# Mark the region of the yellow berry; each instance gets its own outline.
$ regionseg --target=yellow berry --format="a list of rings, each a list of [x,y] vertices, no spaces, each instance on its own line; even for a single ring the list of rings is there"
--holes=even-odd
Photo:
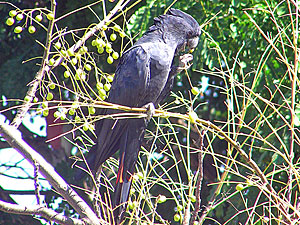
[[[49,102],[50,101],[53,99],[53,93],[49,92],[48,93],[46,98]]]
[[[36,28],[32,25],[28,27],[28,32],[31,33],[31,34],[36,32]]]
[[[110,83],[106,83],[104,86],[104,89],[105,91],[109,91],[111,87],[111,84]]]
[[[96,88],[99,90],[104,88],[104,85],[102,83],[98,82],[96,85]]]
[[[115,26],[114,24],[113,30],[114,30],[118,32],[122,29],[121,28],[120,26],[116,24]]]
[[[23,13],[22,15],[21,13],[17,15],[16,18],[19,22],[20,21],[24,18]]]
[[[112,82],[114,78],[112,75],[108,75],[107,77],[107,81],[110,82]]]
[[[60,49],[61,47],[61,43],[59,41],[55,43],[54,46],[56,49]]]
[[[200,92],[199,88],[195,87],[194,86],[191,90],[192,94],[196,95],[200,93]]]
[[[237,192],[238,191],[242,191],[244,188],[245,187],[241,184],[237,184],[236,187]]]
[[[9,16],[12,17],[16,16],[17,15],[17,11],[16,10],[13,10],[9,11]]]
[[[87,71],[91,71],[92,68],[90,64],[89,65],[88,63],[84,65],[84,67]]]
[[[107,63],[112,64],[113,62],[113,57],[112,56],[108,56],[107,61]]]
[[[181,219],[179,218],[181,218],[179,214],[175,214],[174,217],[174,221],[177,222]]]
[[[118,59],[119,57],[119,56],[118,52],[113,52],[112,56],[114,59]]]
[[[54,65],[55,61],[54,57],[53,59],[52,57],[49,61],[49,65],[51,66]]]
[[[159,195],[157,202],[159,203],[163,203],[166,202],[167,199],[166,196],[162,195]]]
[[[67,78],[69,78],[71,74],[67,69],[64,73],[64,77]]]
[[[10,17],[10,19],[9,17],[6,21],[6,23],[8,26],[12,26],[14,23],[15,22],[14,19]]]
[[[115,41],[117,39],[117,35],[114,33],[113,32],[110,36],[110,40],[113,41]]]
[[[35,18],[36,21],[41,22],[43,18],[42,15],[37,15]]]
[[[52,13],[48,13],[47,16],[48,21],[49,20],[53,20],[54,18],[54,14]]]
[[[22,32],[23,28],[20,26],[18,26],[14,28],[14,33],[16,33],[17,34]]]

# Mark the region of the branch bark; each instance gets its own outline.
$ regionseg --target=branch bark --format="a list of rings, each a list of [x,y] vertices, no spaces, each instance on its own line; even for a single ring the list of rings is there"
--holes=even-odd
[[[68,203],[79,213],[82,218],[86,218],[88,224],[104,224],[107,222],[100,221],[92,210],[85,202],[70,186],[70,185],[65,182],[63,178],[58,175],[53,167],[39,154],[33,149],[24,141],[22,139],[20,135],[18,135],[18,130],[14,127],[6,124],[0,123],[0,134],[5,138],[7,142],[21,154],[30,162],[34,165],[34,162],[37,162],[40,166],[40,171],[55,189],[59,193],[63,196]]]
[[[60,224],[67,225],[86,225],[85,221],[78,219],[74,218],[70,218],[58,213],[51,209],[45,208],[47,207],[36,205],[38,206],[23,206],[15,204],[8,203],[0,200],[0,210],[9,213],[19,214],[26,215],[37,215]]]

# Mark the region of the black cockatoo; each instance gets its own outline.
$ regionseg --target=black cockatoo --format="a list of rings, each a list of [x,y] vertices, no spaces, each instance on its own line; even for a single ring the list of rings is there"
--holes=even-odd
[[[113,103],[133,107],[142,107],[150,103],[156,106],[161,102],[170,91],[173,85],[174,76],[183,68],[176,67],[173,61],[175,55],[186,48],[191,49],[195,48],[198,43],[200,32],[200,27],[196,20],[191,16],[177,9],[170,9],[167,13],[154,19],[154,23],[144,35],[129,49],[123,54],[117,67],[109,96],[107,101]],[[96,124],[97,144],[89,151],[87,160],[92,171],[95,175],[104,162],[118,150],[120,150],[120,154],[119,169],[117,177],[117,184],[115,190],[115,196],[114,205],[117,209],[115,215],[119,216],[118,221],[125,210],[125,203],[128,199],[129,192],[131,184],[131,178],[135,170],[135,165],[144,135],[145,130],[148,122],[147,118],[135,118],[131,119],[103,119]],[[187,54],[178,58],[180,67],[192,59],[192,55]],[[109,109],[104,110],[105,115],[120,113],[120,111]]]

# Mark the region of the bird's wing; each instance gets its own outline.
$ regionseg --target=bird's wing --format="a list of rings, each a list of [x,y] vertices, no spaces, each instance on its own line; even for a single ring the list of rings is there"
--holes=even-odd
[[[134,107],[141,107],[150,79],[150,58],[146,51],[141,46],[135,46],[124,53],[118,66],[109,96],[108,101],[112,103]],[[102,163],[116,152],[119,148],[120,142],[120,138],[128,126],[128,119],[103,119],[97,126],[97,130],[99,130],[97,144],[94,149],[97,153],[92,153],[93,157],[91,165],[94,173],[96,172]],[[105,113],[106,115],[118,113],[122,113],[121,111],[109,109]]]

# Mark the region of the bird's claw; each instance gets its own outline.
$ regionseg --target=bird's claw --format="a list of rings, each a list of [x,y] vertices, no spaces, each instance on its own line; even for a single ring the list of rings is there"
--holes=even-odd
[[[143,106],[143,108],[146,108],[147,110],[147,115],[146,119],[149,121],[153,116],[155,112],[155,107],[153,103],[151,102]]]
[[[193,59],[193,55],[188,53],[189,54],[185,54],[179,57],[179,67],[181,70],[186,69],[187,69],[192,65],[188,62],[191,62]]]

